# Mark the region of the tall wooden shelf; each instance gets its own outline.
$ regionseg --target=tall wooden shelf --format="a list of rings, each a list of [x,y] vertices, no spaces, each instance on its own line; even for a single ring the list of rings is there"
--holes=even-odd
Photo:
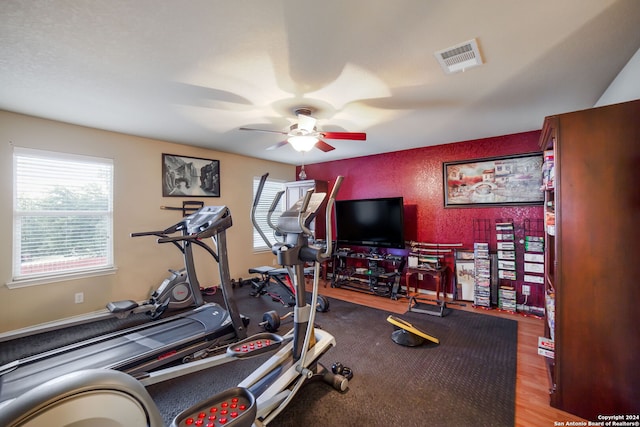
[[[638,366],[640,351],[640,321],[636,312],[640,299],[640,185],[638,169],[640,157],[640,100],[548,117],[544,122],[540,143],[541,150],[553,150],[555,170],[554,185],[546,190],[545,211],[554,217],[553,228],[548,221],[545,230],[545,288],[556,315],[546,323],[546,333],[555,338],[555,359],[549,359],[550,401],[552,406],[590,420],[597,420],[599,415],[640,414],[640,370]]]
[[[556,290],[555,267],[557,263],[556,248],[555,216],[556,156],[558,117],[547,117],[544,123],[540,142],[541,148],[544,152],[545,162],[543,169],[548,175],[543,178],[544,204],[544,231],[545,247],[544,256],[545,272],[544,276],[545,312],[545,337],[555,341],[555,324]],[[555,359],[546,357],[551,405],[557,406]],[[553,162],[553,170],[550,170],[549,162]]]

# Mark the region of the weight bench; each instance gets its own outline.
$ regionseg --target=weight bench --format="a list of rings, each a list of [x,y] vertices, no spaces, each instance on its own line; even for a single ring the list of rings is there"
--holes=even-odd
[[[266,266],[262,266],[258,267],[248,269],[249,274],[259,274],[261,277],[251,279],[252,287],[255,289],[251,293],[252,296],[257,296],[261,295],[265,293],[264,289],[270,281],[269,272],[276,269],[274,267]]]
[[[279,301],[286,306],[295,306],[295,294],[291,286],[285,282],[288,278],[288,272],[286,268],[277,268],[269,266],[261,266],[247,270],[251,274],[259,274],[260,278],[255,278],[251,280],[254,289],[251,293],[252,296],[259,296],[267,294],[275,301]],[[288,302],[281,296],[277,294],[268,292],[267,287],[271,281],[273,281],[285,288],[288,294],[289,298]],[[305,267],[304,272],[305,276],[313,274],[313,267]]]

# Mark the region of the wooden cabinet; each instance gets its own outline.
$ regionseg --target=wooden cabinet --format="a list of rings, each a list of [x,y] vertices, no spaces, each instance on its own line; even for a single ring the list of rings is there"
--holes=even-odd
[[[640,100],[630,102],[553,116],[545,119],[540,144],[541,150],[553,150],[555,171],[554,186],[546,190],[547,198],[545,205],[547,217],[554,216],[553,229],[547,224],[545,255],[546,289],[555,312],[554,321],[547,323],[547,332],[555,337],[555,359],[549,363],[551,406],[596,422],[599,415],[640,414],[640,408],[640,321],[637,312],[640,301],[640,185],[638,169],[640,165]]]
[[[296,202],[303,197],[310,188],[317,192],[327,193],[328,189],[328,184],[326,181],[312,180],[304,180],[302,181],[285,182],[285,192],[284,197],[286,208],[290,207]],[[326,235],[325,217],[326,199],[325,200],[318,211],[315,219],[311,225],[311,229],[314,233],[316,239],[324,239]]]

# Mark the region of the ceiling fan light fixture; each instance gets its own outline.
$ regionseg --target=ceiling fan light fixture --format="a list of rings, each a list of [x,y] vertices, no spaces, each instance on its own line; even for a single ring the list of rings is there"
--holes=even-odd
[[[312,135],[299,135],[295,136],[289,136],[288,141],[296,151],[303,152],[307,152],[311,150],[315,145],[318,141],[318,138]]]
[[[361,132],[329,132],[319,131],[316,126],[317,120],[311,116],[312,109],[308,107],[301,107],[294,110],[299,122],[290,125],[287,132],[263,129],[244,127],[240,127],[239,130],[268,132],[286,135],[286,139],[265,149],[272,150],[281,147],[290,143],[296,151],[304,153],[316,148],[324,152],[328,152],[336,148],[326,143],[323,139],[349,139],[362,141],[366,140],[366,134]]]

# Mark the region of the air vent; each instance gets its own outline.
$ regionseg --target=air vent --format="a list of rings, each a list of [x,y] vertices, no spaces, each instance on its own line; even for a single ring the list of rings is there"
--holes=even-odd
[[[483,62],[478,47],[476,39],[473,39],[466,42],[435,52],[435,56],[446,74],[450,74],[466,70],[473,67],[481,65]]]

